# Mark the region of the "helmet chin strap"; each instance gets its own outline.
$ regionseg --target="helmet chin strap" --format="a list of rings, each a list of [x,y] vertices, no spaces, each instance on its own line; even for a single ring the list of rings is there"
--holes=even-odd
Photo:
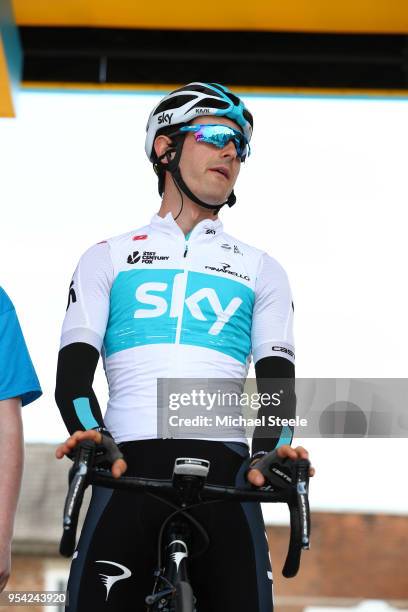
[[[157,166],[160,166],[164,170],[169,171],[176,186],[191,200],[198,205],[208,210],[212,210],[215,216],[226,203],[230,208],[236,203],[236,197],[233,191],[230,194],[224,203],[215,205],[204,202],[193,193],[186,184],[181,174],[179,164],[185,137],[184,134],[175,147],[171,147],[162,155],[158,159]],[[165,157],[168,163],[164,164],[162,161]],[[175,153],[173,159],[171,159],[171,153]]]
[[[173,179],[176,184],[183,192],[188,198],[200,206],[206,209],[213,210],[216,215],[222,207],[226,204],[230,207],[234,205],[236,201],[235,195],[233,190],[226,201],[219,205],[215,205],[209,204],[203,201],[196,196],[188,187],[182,177],[179,167],[177,167],[173,172],[169,170],[171,172]]]

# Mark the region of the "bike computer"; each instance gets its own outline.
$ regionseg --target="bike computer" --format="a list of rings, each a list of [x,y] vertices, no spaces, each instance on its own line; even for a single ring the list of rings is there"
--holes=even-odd
[[[206,478],[209,471],[210,463],[208,460],[193,458],[182,457],[176,459],[174,467],[173,476],[197,476],[202,478]]]

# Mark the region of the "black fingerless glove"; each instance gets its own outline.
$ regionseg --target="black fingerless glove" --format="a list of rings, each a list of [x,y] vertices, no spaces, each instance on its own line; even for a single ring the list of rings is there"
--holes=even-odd
[[[115,442],[109,431],[106,428],[98,427],[93,430],[100,432],[102,436],[102,440],[100,444],[96,445],[96,448],[94,464],[101,467],[109,467],[118,459],[124,459],[124,456]]]

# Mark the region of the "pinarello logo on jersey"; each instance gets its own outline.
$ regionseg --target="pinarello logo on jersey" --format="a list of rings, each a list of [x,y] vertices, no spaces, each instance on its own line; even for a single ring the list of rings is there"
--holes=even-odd
[[[239,273],[235,271],[231,270],[230,271],[231,266],[230,264],[222,262],[220,262],[220,263],[222,267],[216,266],[205,266],[205,269],[208,269],[214,271],[220,272],[234,276],[242,279],[248,281],[250,281],[250,277],[248,275]]]
[[[139,240],[144,240],[148,238],[148,236],[147,234],[143,234],[141,235],[137,235],[133,236],[132,240],[136,241]]]

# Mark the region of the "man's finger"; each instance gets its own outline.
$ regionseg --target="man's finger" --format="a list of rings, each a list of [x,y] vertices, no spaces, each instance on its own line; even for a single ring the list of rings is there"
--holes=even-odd
[[[65,442],[63,443],[57,447],[56,452],[56,456],[58,459],[62,458],[67,454],[70,452],[70,448],[67,444],[67,442]]]
[[[113,464],[111,470],[112,474],[115,478],[119,478],[124,474],[127,469],[127,465],[125,461],[122,459],[117,459]]]
[[[302,446],[298,446],[295,450],[300,458],[304,459],[308,459],[309,455],[308,451],[303,447]]]
[[[261,472],[255,468],[253,468],[248,472],[247,479],[252,485],[257,486],[263,486],[265,482],[265,479]]]
[[[296,450],[289,446],[289,445],[285,445],[280,447],[277,449],[277,454],[282,458],[288,457],[292,459],[296,459],[298,455],[297,454]]]
[[[77,445],[80,442],[87,439],[95,441],[98,444],[100,444],[102,440],[102,436],[100,432],[97,432],[93,430],[89,430],[83,431],[78,430],[73,434],[62,444],[56,449],[56,457],[60,459],[71,452]]]
[[[55,452],[55,455],[57,459],[61,459],[65,454],[63,450],[62,446],[58,446]]]

